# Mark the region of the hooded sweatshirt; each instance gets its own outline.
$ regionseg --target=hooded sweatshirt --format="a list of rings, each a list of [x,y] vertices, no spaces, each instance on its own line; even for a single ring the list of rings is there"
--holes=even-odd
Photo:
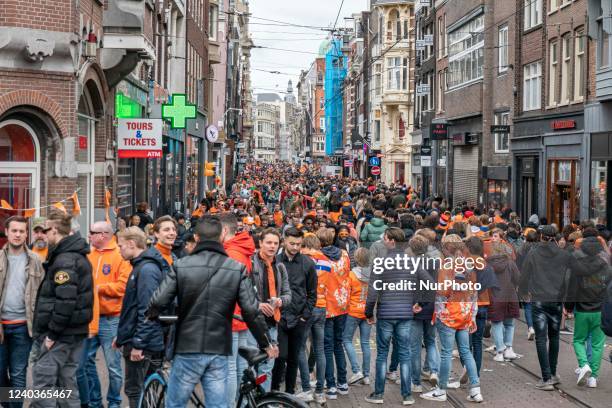
[[[331,318],[342,315],[347,313],[349,297],[350,283],[350,260],[348,254],[344,251],[334,246],[328,246],[321,249],[322,252],[329,260],[331,264],[331,273],[329,274],[327,288],[326,317]]]
[[[94,283],[99,299],[99,314],[103,316],[119,316],[126,287],[127,282],[132,269],[130,262],[123,259],[115,242],[111,241],[104,249],[97,249],[91,246],[91,251],[87,256],[92,266]],[[97,321],[97,315],[93,317]]]
[[[348,315],[360,319],[365,319],[365,302],[367,298],[367,292],[371,271],[370,267],[362,267],[358,266],[353,268],[349,275],[350,285],[349,305],[348,310]]]
[[[251,257],[255,252],[255,244],[252,237],[246,230],[242,232],[238,233],[228,240],[223,243],[224,249],[230,258],[246,266],[247,272],[250,274],[252,267]],[[247,329],[246,323],[233,318],[232,325],[232,331],[242,331]],[[240,307],[236,303],[234,314],[241,315]]]
[[[387,228],[385,224],[383,219],[375,217],[371,219],[371,221],[361,230],[360,238],[364,247],[369,248],[372,244],[374,242],[378,241]]]
[[[606,289],[612,277],[612,269],[608,264],[600,255],[604,250],[596,237],[588,237],[583,239],[579,250],[574,251],[573,256],[578,260],[572,271],[568,301],[575,304],[575,310],[579,312],[599,312],[606,295]]]

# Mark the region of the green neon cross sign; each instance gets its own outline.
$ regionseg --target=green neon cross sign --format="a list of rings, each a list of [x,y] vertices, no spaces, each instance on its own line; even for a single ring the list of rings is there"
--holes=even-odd
[[[186,126],[186,120],[196,118],[196,104],[187,104],[186,95],[184,94],[172,94],[172,104],[162,104],[162,119],[171,119],[171,127],[177,129],[184,129]]]

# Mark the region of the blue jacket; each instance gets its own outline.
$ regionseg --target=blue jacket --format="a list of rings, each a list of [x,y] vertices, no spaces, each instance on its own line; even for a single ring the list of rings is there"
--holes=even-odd
[[[131,260],[133,269],[128,280],[122,306],[116,341],[118,346],[129,345],[136,349],[154,352],[160,352],[164,350],[164,334],[161,324],[156,321],[145,321],[145,313],[153,294],[167,274],[170,268],[157,249],[151,247],[136,258]]]
[[[394,269],[385,269],[381,274],[371,273],[365,309],[365,316],[369,318],[373,316],[375,307],[376,307],[377,319],[388,320],[399,320],[414,319],[413,306],[416,303],[424,303],[428,298],[427,294],[420,290],[419,281],[434,281],[425,269],[421,268],[414,272],[410,269]],[[406,287],[402,290],[383,287],[383,284],[397,284],[406,282],[412,282],[413,288]],[[387,258],[394,258],[399,254],[402,258],[406,253],[396,248],[388,251]]]

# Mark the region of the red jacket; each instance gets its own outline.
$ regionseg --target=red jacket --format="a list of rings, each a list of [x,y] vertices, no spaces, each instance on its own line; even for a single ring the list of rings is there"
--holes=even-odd
[[[252,268],[251,256],[255,253],[255,244],[252,237],[246,230],[242,232],[238,233],[233,237],[225,242],[224,243],[224,248],[229,257],[236,261],[245,265],[249,274]],[[246,323],[233,319],[232,326],[232,331],[242,331],[247,329]],[[234,314],[240,315],[241,311],[238,305],[236,303]]]

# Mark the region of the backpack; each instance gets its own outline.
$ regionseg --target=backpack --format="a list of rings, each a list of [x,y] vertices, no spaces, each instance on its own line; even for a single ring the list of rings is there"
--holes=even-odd
[[[612,336],[612,280],[608,285],[606,295],[606,301],[602,304],[601,317],[601,328],[607,336]]]

